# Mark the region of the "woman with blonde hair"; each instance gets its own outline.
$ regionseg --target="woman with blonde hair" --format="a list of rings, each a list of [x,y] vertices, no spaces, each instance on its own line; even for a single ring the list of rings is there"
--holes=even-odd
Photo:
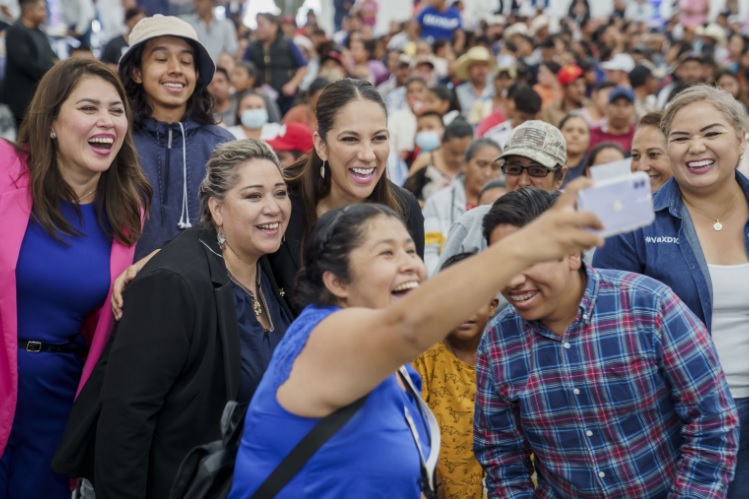
[[[687,89],[676,96],[664,113],[660,127],[666,138],[673,177],[663,185],[653,198],[656,215],[654,223],[647,227],[611,238],[594,256],[593,266],[633,271],[653,277],[670,286],[710,330],[732,394],[739,412],[741,431],[736,474],[727,494],[729,499],[744,497],[749,489],[749,367],[746,361],[749,355],[749,267],[749,180],[736,170],[740,158],[745,152],[745,109],[728,92],[705,85],[697,85]]]

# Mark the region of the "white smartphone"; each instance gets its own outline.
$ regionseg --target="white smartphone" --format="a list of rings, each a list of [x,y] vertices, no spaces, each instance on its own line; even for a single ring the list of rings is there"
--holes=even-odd
[[[604,224],[604,229],[599,232],[601,236],[607,237],[637,229],[651,224],[655,217],[650,187],[650,180],[647,174],[643,172],[637,172],[632,174],[597,182],[593,187],[579,191],[577,205],[578,210],[594,212]]]

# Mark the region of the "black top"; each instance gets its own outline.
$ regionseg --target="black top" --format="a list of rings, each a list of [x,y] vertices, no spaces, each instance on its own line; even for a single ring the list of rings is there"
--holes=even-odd
[[[151,259],[127,288],[123,316],[115,331],[98,399],[101,404],[96,436],[94,473],[97,496],[146,499],[167,497],[181,461],[191,449],[220,438],[220,420],[225,404],[238,397],[241,374],[241,347],[234,291],[213,231],[200,231],[192,227],[180,234]],[[290,319],[290,314],[270,278],[267,302],[274,300]],[[266,258],[261,258],[258,270],[270,274]]]
[[[27,27],[18,19],[6,32],[6,69],[2,94],[4,102],[9,106],[17,121],[21,120],[25,113],[27,107],[32,99],[38,82],[50,68],[54,65],[56,57],[45,33],[38,29]]]
[[[292,211],[288,227],[285,233],[285,239],[278,251],[268,257],[278,286],[283,292],[284,297],[296,316],[302,311],[294,302],[293,298],[297,275],[301,267],[302,259],[303,240],[307,230],[307,222],[304,205],[301,194],[292,188],[289,193],[292,205]],[[418,255],[423,259],[425,242],[424,233],[424,219],[420,206],[413,194],[391,182],[391,187],[404,208],[404,222],[415,243]]]
[[[102,52],[101,59],[100,57],[101,62],[108,64],[118,64],[124,50],[128,48],[128,44],[123,35],[119,35],[108,41]]]

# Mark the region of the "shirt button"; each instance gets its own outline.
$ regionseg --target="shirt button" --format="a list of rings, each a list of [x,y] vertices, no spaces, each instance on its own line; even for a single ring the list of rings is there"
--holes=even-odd
[[[575,395],[579,395],[580,394],[580,390],[576,388],[573,391],[573,392]]]
[[[563,345],[564,348],[566,349],[570,349],[571,347],[570,343],[569,342],[565,342]]]
[[[590,430],[588,430],[587,432],[586,430],[586,435],[588,436],[592,436],[593,434],[594,433]]]
[[[601,471],[598,474],[598,475],[600,478],[604,478],[606,476],[605,472]]]

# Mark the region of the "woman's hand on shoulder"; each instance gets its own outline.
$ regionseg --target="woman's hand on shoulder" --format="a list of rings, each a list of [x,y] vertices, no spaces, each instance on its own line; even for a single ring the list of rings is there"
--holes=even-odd
[[[113,285],[111,303],[112,310],[115,320],[118,321],[122,318],[124,303],[123,295],[126,288],[135,278],[145,265],[159,250],[158,249],[126,268],[115,280]]]

